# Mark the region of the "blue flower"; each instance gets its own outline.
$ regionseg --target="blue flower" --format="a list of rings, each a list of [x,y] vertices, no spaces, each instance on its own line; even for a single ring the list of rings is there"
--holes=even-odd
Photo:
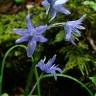
[[[69,0],[44,0],[42,3],[43,6],[47,7],[46,14],[50,13],[51,15],[51,20],[50,21],[54,19],[56,16],[58,11],[59,12],[66,14],[66,15],[71,14],[69,10],[62,6],[64,5],[61,5],[65,3]]]
[[[38,67],[43,71],[47,73],[50,73],[54,75],[55,80],[57,80],[56,73],[57,70],[58,72],[62,73],[62,70],[58,67],[59,66],[54,64],[56,57],[56,55],[53,56],[53,57],[49,59],[47,63],[45,63],[46,57],[42,60],[43,59],[40,60],[36,66]]]
[[[26,17],[26,22],[27,28],[25,29],[20,29],[22,28],[17,29],[17,28],[12,30],[14,31],[14,32],[22,36],[22,37],[16,40],[16,43],[27,42],[28,42],[27,52],[27,56],[30,57],[31,57],[34,52],[36,48],[36,43],[39,42],[46,42],[47,40],[47,38],[43,37],[42,34],[45,30],[46,32],[47,26],[48,25],[43,25],[36,27],[33,26],[30,19],[30,15],[29,13]]]
[[[64,24],[65,34],[65,40],[70,42],[75,45],[75,44],[74,40],[77,39],[78,41],[78,38],[74,35],[78,34],[76,35],[81,36],[80,28],[81,29],[85,29],[82,25],[81,27],[82,22],[86,16],[87,15],[83,15],[80,19],[73,21],[68,21]]]

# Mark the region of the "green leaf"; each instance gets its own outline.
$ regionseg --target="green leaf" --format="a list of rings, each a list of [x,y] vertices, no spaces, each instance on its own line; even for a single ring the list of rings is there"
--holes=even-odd
[[[0,96],[10,96],[6,93],[5,93]]]
[[[56,36],[54,42],[59,42],[63,40],[64,38],[64,31],[63,30],[59,32]]]
[[[85,1],[84,0],[83,5],[87,5],[95,11],[96,11],[96,3],[93,1]]]
[[[15,0],[16,5],[17,4],[20,4],[24,2],[26,0]]]
[[[95,95],[93,96],[96,96],[96,92]]]
[[[89,78],[96,86],[96,76],[92,76],[94,77],[89,77]]]
[[[83,4],[86,5],[93,5],[94,3],[94,1],[84,1]]]
[[[96,10],[96,2],[95,4],[90,6],[95,12]]]

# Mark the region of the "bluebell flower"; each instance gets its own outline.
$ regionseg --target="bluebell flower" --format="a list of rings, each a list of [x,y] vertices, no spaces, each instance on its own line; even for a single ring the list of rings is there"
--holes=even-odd
[[[50,21],[54,19],[56,17],[57,13],[58,12],[59,12],[63,13],[67,15],[70,14],[70,11],[64,7],[63,8],[63,4],[64,4],[69,0],[44,0],[42,3],[42,5],[46,7],[47,8],[46,13],[46,14],[50,13],[51,15],[51,20]]]
[[[36,27],[33,26],[30,19],[30,15],[29,13],[26,17],[26,22],[27,28],[26,29],[18,28],[20,29],[15,28],[17,29],[13,29],[14,32],[22,36],[22,37],[16,40],[16,43],[27,42],[28,42],[27,52],[27,56],[30,57],[31,57],[34,52],[36,48],[36,43],[39,42],[46,42],[47,40],[47,38],[43,37],[42,34],[45,30],[46,32],[47,26],[48,25],[43,25]]]
[[[73,21],[68,21],[64,24],[65,36],[65,40],[70,42],[75,45],[75,42],[74,42],[76,38],[78,41],[78,37],[77,39],[75,35],[78,34],[76,35],[81,36],[80,28],[81,29],[85,29],[82,25],[81,27],[82,22],[86,16],[87,15],[83,15],[80,19]]]
[[[57,70],[58,72],[62,73],[62,70],[58,67],[59,66],[54,64],[56,57],[56,55],[53,56],[53,57],[49,59],[47,63],[45,63],[46,57],[45,58],[40,60],[36,66],[38,67],[43,71],[47,73],[50,73],[54,75],[55,80],[57,80],[56,73]]]

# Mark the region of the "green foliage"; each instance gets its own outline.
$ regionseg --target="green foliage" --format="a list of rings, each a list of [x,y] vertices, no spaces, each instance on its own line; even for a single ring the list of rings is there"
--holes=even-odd
[[[96,76],[92,76],[94,77],[89,77],[89,78],[96,86]]]
[[[75,46],[71,45],[69,47],[69,45],[66,47],[61,48],[60,53],[63,53],[65,55],[64,58],[67,62],[64,68],[64,72],[68,71],[69,70],[75,68],[73,67],[78,67],[80,70],[83,76],[84,75],[86,74],[87,76],[89,72],[88,73],[88,68],[90,64],[91,61],[92,63],[91,57],[88,53],[87,51],[88,49],[88,45],[87,44],[79,43],[79,44]]]
[[[3,14],[5,15],[1,14],[0,15],[0,37],[1,35],[0,39],[0,43],[9,41],[13,40],[17,38],[17,34],[16,36],[15,33],[12,31],[14,27],[15,28],[24,27],[25,25],[24,19],[25,17],[25,13],[23,12],[19,12],[18,15],[16,15],[12,14],[14,15],[9,14],[11,15],[7,15]],[[10,39],[10,37],[11,37],[11,38]]]
[[[80,43],[75,46],[69,43],[63,42],[62,46],[58,47],[60,48],[59,54],[64,56],[64,61],[65,67],[62,63],[62,66],[64,66],[64,72],[68,71],[71,69],[78,68],[81,72],[83,76],[89,74],[89,70],[93,70],[94,67],[96,70],[96,56],[92,53],[96,53],[95,52],[90,45],[90,43],[87,39],[89,35],[89,31],[93,39],[96,45],[96,13],[93,12],[96,11],[96,3],[92,1],[88,1],[82,0],[82,3],[81,0],[70,0],[70,2],[68,4],[69,7],[71,12],[73,13],[69,16],[68,20],[73,20],[77,19],[83,14],[87,13],[87,18],[85,24],[86,22],[85,28],[86,28],[84,32],[82,32],[82,36],[80,39]],[[19,37],[11,30],[14,28],[25,28],[25,18],[26,14],[25,10],[21,12],[19,12],[16,14],[0,14],[0,45],[1,47],[4,42],[4,48],[5,46],[7,50],[7,44],[8,40],[11,44],[13,44],[12,41],[15,42],[15,40]],[[34,56],[37,62],[38,60],[42,54],[39,52],[42,52],[46,49],[52,44],[58,46],[60,46],[55,44],[59,43],[61,44],[64,39],[64,30],[56,28],[52,28],[52,29],[45,33],[49,40],[47,44],[46,43],[44,47],[39,46],[38,45],[37,52]],[[46,15],[45,16],[44,11],[46,10],[41,7],[37,6],[32,6],[34,7],[30,10],[32,21],[32,23],[37,26],[40,24],[46,23],[45,19]],[[20,53],[21,48],[19,51],[15,51],[15,55],[14,53],[9,56],[14,57],[13,54],[14,54],[16,58],[18,57],[19,59],[17,60],[18,64],[15,62],[17,67],[18,66],[19,66],[18,68],[16,67],[17,70],[20,66],[20,62],[19,60],[22,60],[25,65],[25,62],[21,59],[19,58],[22,58]],[[67,21],[66,16],[59,14],[61,15],[57,17],[55,22],[62,22]],[[96,84],[96,77],[91,77],[92,81]],[[52,54],[53,53],[58,52],[59,49],[57,47],[57,49],[55,48],[54,52],[52,50]],[[10,60],[11,59],[7,59],[9,60],[7,63],[10,61],[12,62],[10,63],[14,62],[14,59]],[[51,50],[50,52],[45,52],[49,54],[51,54]],[[78,34],[73,34],[77,36],[75,37],[81,37],[76,35]],[[93,10],[93,11],[90,9],[91,7]],[[8,45],[10,46],[9,42]],[[61,61],[56,60],[59,62]],[[88,6],[88,7],[86,6],[87,4]],[[46,54],[44,53],[43,53],[44,55]],[[5,65],[9,66],[8,65],[8,64]],[[92,67],[92,68],[90,67],[91,65]],[[52,37],[54,38],[49,38]],[[40,53],[39,55],[37,54]],[[48,37],[47,35],[48,33]],[[49,51],[48,49],[47,51]],[[26,65],[27,67],[27,64]]]
[[[6,14],[8,15],[4,14],[0,14],[0,37],[1,35],[0,40],[0,44],[4,42],[7,43],[5,42],[14,40],[15,42],[16,38],[18,38],[18,35],[15,35],[15,33],[13,31],[14,28],[25,28],[26,24],[25,26],[25,18],[26,14],[25,13],[27,12],[23,11],[20,11],[22,12],[18,12],[18,14]],[[38,24],[42,23],[43,15],[44,17],[43,10],[44,12],[43,8],[34,6],[31,10],[32,11],[32,15],[30,16],[32,16],[32,20],[33,24],[40,25]],[[37,15],[38,14],[40,15]]]
[[[61,47],[60,46],[60,51],[59,51],[61,55],[64,55],[64,62],[65,60],[64,64],[65,64],[64,70],[65,72],[71,69],[75,70],[73,69],[75,68],[79,68],[80,72],[81,70],[82,75],[88,74],[86,75],[88,75],[90,70],[92,71],[94,66],[94,69],[96,69],[96,59],[95,55],[93,55],[94,50],[92,49],[92,45],[90,48],[90,43],[87,39],[90,33],[92,35],[92,39],[94,37],[93,41],[95,42],[96,41],[95,37],[96,33],[95,31],[96,29],[95,24],[96,26],[96,14],[94,12],[95,10],[93,9],[93,11],[89,8],[92,8],[88,5],[87,7],[85,3],[84,5],[84,1],[86,4],[86,1],[84,0],[82,0],[82,3],[80,0],[76,1],[78,0],[70,0],[70,3],[68,3],[70,7],[70,10],[74,13],[68,18],[71,20],[73,20],[79,18],[78,16],[79,16],[86,13],[87,15],[87,17],[85,21],[85,29],[86,27],[85,31],[82,32],[82,37],[80,39],[79,44],[78,44],[75,46],[69,43],[66,44],[64,41]],[[56,36],[54,42],[60,44],[58,43],[62,44],[61,43],[64,38],[64,34],[62,30],[59,30],[58,33],[56,33]],[[57,22],[62,21],[63,21],[63,22],[67,20],[65,16],[64,16],[61,15],[56,18],[57,20]],[[81,36],[77,36],[77,34],[74,34],[74,36],[79,37]],[[94,2],[94,6],[96,5],[95,1],[91,1]],[[58,31],[53,30],[53,32],[57,32]],[[91,4],[93,6],[90,2],[91,2],[90,0],[89,4]],[[91,66],[92,68],[89,67]],[[75,39],[77,39],[76,37]],[[75,19],[72,19],[73,18]]]
[[[4,93],[0,96],[10,96],[6,93]]]
[[[89,77],[89,78],[96,87],[96,74],[95,76]],[[96,96],[96,91],[94,95],[95,96]]]
[[[65,54],[65,60],[69,61],[67,62],[66,63],[65,70],[69,70],[74,68],[74,67],[78,66],[78,67],[81,71],[84,76],[84,71],[87,75],[88,73],[88,67],[89,63],[87,62],[91,61],[95,66],[95,63],[93,63],[96,61],[91,59],[95,57],[89,56],[91,55],[87,52],[86,51],[92,50],[88,49],[88,47],[89,45],[85,43],[84,44],[80,43],[79,44],[78,46],[74,46],[70,44],[69,43],[67,47],[65,44],[64,48],[62,45],[61,49],[61,53]],[[6,43],[8,41],[15,41],[18,36],[17,34],[16,36],[14,32],[12,32],[13,27],[14,28],[24,28],[26,26],[25,23],[25,15],[26,17],[25,11],[21,11],[23,12],[18,12],[18,14],[0,14],[0,43],[1,45],[4,41]],[[71,0],[68,5],[69,7],[70,5],[70,10],[73,11],[73,14],[68,18],[72,20],[72,18],[76,19],[80,17],[78,16],[85,13],[90,13],[89,18],[89,22],[92,22],[92,24],[95,24],[95,20],[96,18],[94,14],[92,16],[92,14],[91,10],[89,10],[91,7],[96,5],[96,3],[93,1],[86,1],[82,2],[78,1],[78,2],[75,0]],[[45,9],[41,7],[37,6],[33,6],[31,10],[31,15],[33,24],[39,26],[37,25],[42,24],[45,18],[45,14],[44,13]],[[56,30],[50,30],[48,35],[49,35],[53,33],[57,33],[54,35],[56,35],[55,40],[54,39],[54,37],[51,41],[50,39],[49,45],[54,43],[52,43],[52,40],[54,40],[53,42],[56,43],[58,42],[59,44],[64,38],[64,32],[63,30],[59,30],[59,32],[57,27]],[[56,22],[62,21],[63,19],[63,23],[65,21],[67,20],[65,16],[61,15],[56,18],[57,21]],[[85,8],[85,5],[92,6],[88,9],[86,6]],[[83,32],[82,35],[84,34]],[[78,34],[73,34],[76,35]],[[78,8],[77,6],[78,4]],[[8,45],[10,45],[9,43]],[[65,20],[64,19],[65,17]],[[46,21],[45,22],[46,24]]]
[[[85,5],[87,5],[95,11],[96,11],[96,3],[93,1],[87,1],[87,0],[82,3]]]
[[[14,0],[16,4],[21,4],[26,0]]]
[[[54,43],[56,42],[60,42],[60,41],[64,40],[64,30],[61,31],[57,33],[55,38]]]

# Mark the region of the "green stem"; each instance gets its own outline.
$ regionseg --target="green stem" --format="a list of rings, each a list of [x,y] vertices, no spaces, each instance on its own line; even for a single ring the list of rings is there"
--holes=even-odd
[[[30,69],[30,70],[27,81],[25,88],[24,96],[28,96],[29,90],[31,83],[32,79],[35,66],[35,63],[33,62],[35,62],[32,56],[31,60],[32,58],[32,63],[33,63]]]
[[[36,67],[35,68],[35,74],[37,82],[37,87],[38,95],[41,96],[40,87],[40,76],[39,78],[38,73]]]
[[[58,27],[66,25],[65,24],[65,22],[60,22],[62,23],[55,23],[48,26],[48,29],[55,27]]]
[[[94,96],[92,92],[90,91],[92,90],[87,89],[89,88],[85,86],[82,82],[75,78],[68,75],[62,74],[56,74],[56,76],[67,78],[68,78],[76,82],[86,89],[86,91],[91,95],[89,96]],[[47,78],[54,76],[51,74],[47,75],[43,75],[40,79],[40,80],[44,78],[49,77]]]
[[[31,96],[33,93],[36,87],[39,83],[40,79],[41,78],[43,74],[40,75],[40,76],[33,87],[28,96]]]
[[[1,96],[2,92],[2,85],[3,75],[5,63],[5,61],[10,52],[17,47],[20,47],[26,49],[26,46],[22,45],[16,45],[12,47],[5,53],[4,59],[3,57],[1,68],[0,73],[0,96]]]
[[[33,93],[37,85],[37,82],[36,82],[29,94],[28,96],[31,96]]]

